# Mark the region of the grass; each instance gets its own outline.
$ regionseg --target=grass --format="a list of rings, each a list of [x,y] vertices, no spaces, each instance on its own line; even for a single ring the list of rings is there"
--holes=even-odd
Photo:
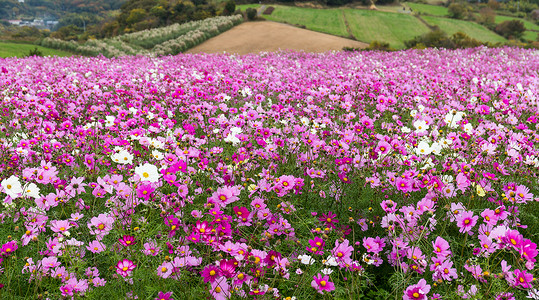
[[[379,12],[374,11],[346,9],[345,14],[353,34],[358,40],[370,43],[375,40],[387,42],[394,48],[404,48],[404,41],[409,40],[419,35],[429,32],[428,27],[412,16],[406,14]]]
[[[526,40],[536,41],[538,37],[539,32],[529,31],[525,31],[523,35],[523,38]]]
[[[483,26],[476,23],[453,19],[429,16],[425,16],[421,18],[423,18],[427,23],[438,26],[442,30],[446,32],[451,35],[459,31],[466,33],[469,36],[480,41],[485,42],[497,43],[498,42],[506,42],[507,40],[501,36],[491,31]]]
[[[539,25],[535,24],[534,23],[524,19],[520,18],[506,16],[502,16],[498,15],[495,18],[495,23],[498,24],[505,21],[518,20],[522,21],[524,25],[527,30],[535,30],[539,31]]]
[[[448,14],[448,9],[445,7],[441,6],[424,4],[408,2],[404,4],[413,9],[414,12],[416,12],[427,15],[438,16],[447,16]]]
[[[303,8],[287,6],[271,5],[276,8],[271,15],[261,15],[268,20],[279,22],[305,26],[308,29],[319,32],[345,37],[349,37],[342,14],[342,10],[338,9],[325,9]],[[244,8],[255,6],[240,5],[242,11]]]
[[[13,57],[23,57],[36,48],[45,56],[58,56],[62,57],[67,56],[72,56],[73,54],[65,51],[57,50],[43,47],[30,44],[25,44],[5,42],[0,42],[0,58]]]

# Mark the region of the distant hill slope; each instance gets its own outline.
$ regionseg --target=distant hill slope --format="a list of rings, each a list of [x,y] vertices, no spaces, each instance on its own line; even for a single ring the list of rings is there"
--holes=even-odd
[[[506,42],[507,40],[485,27],[475,22],[451,19],[442,17],[447,9],[431,5],[418,5],[413,7],[431,12],[433,16],[422,16],[422,20],[416,17],[409,11],[388,12],[372,10],[341,8],[319,9],[277,5],[271,5],[275,8],[270,15],[262,14],[261,16],[269,20],[279,22],[302,26],[308,29],[344,37],[352,37],[361,42],[369,43],[376,40],[389,43],[391,47],[399,49],[404,48],[404,42],[418,36],[429,32],[435,25],[450,34],[460,31],[466,33],[467,35],[480,41],[493,43]],[[248,7],[260,8],[260,5],[239,5],[242,10]]]

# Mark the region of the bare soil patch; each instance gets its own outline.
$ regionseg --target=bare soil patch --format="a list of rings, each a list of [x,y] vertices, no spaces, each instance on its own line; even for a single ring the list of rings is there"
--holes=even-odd
[[[298,28],[290,25],[275,22],[265,21],[259,22],[245,22],[187,51],[187,53],[220,53],[225,52],[230,53],[243,54],[265,52],[270,52],[282,50],[290,50],[310,52],[324,52],[334,50],[342,50],[343,47],[360,48],[366,48],[368,44],[340,37]]]

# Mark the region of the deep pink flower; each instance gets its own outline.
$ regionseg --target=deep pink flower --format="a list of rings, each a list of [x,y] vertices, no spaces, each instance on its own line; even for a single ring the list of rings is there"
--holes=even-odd
[[[318,293],[322,294],[325,292],[329,292],[335,290],[335,288],[334,283],[329,281],[329,277],[330,276],[326,275],[322,277],[322,274],[319,273],[315,276],[313,276],[313,280],[314,279],[311,283],[311,285]]]
[[[207,265],[201,273],[201,274],[203,278],[204,282],[211,282],[213,283],[216,279],[217,278],[221,276],[220,273],[220,269],[217,267],[213,265]]]
[[[125,259],[123,260],[122,260],[117,263],[116,270],[118,274],[124,277],[127,277],[131,275],[133,270],[137,267],[136,266],[131,260]]]
[[[1,256],[7,256],[11,254],[16,250],[18,249],[18,246],[16,241],[11,241],[2,245],[1,249],[0,247],[0,252]]]
[[[533,280],[533,274],[527,273],[525,271],[521,271],[518,269],[517,269],[514,271],[515,283],[516,286],[521,286],[524,288],[530,288],[531,286],[531,284],[530,284]]]
[[[431,286],[427,284],[425,279],[420,279],[418,283],[414,285],[409,286],[405,291],[403,296],[403,300],[424,300],[428,299],[427,295],[429,292],[431,288]]]
[[[124,246],[126,247],[131,246],[137,243],[136,242],[136,241],[134,237],[135,236],[125,235],[121,238],[119,238],[119,242]]]
[[[327,214],[323,214],[321,215],[323,216],[319,217],[319,221],[323,223],[327,226],[331,228],[335,228],[335,224],[339,222],[335,217],[336,217],[336,214],[333,214],[330,210]]]
[[[316,254],[321,255],[325,252],[323,252],[323,248],[325,245],[325,241],[321,238],[317,236],[313,239],[311,239],[308,241],[310,245],[310,247],[308,246],[307,245],[306,250],[310,252]]]
[[[173,292],[161,292],[161,290],[158,294],[158,297],[153,300],[173,300],[172,296]]]

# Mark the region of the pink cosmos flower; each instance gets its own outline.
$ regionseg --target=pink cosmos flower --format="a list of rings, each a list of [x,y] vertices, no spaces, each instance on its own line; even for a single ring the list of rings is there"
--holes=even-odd
[[[473,212],[469,211],[464,211],[456,217],[457,226],[459,227],[459,232],[464,233],[464,232],[468,232],[476,225],[478,218],[478,216],[474,216]]]
[[[18,246],[16,241],[11,241],[2,245],[2,246],[0,249],[0,255],[3,256],[7,256],[11,254],[16,250],[18,249]]]
[[[96,240],[91,242],[90,242],[86,248],[93,253],[99,253],[105,250],[106,248],[106,246],[102,243]]]
[[[318,293],[322,294],[325,292],[329,292],[335,290],[335,288],[334,283],[329,281],[329,277],[330,276],[326,275],[322,277],[322,274],[319,273],[315,276],[313,276],[313,280],[314,279],[311,283],[311,285]]]
[[[155,242],[152,241],[147,243],[143,244],[144,250],[141,251],[146,255],[150,256],[155,256],[159,254],[160,253],[160,249]]]
[[[169,262],[165,261],[157,268],[157,275],[165,279],[169,277],[172,274],[174,266]]]
[[[323,248],[325,245],[325,241],[321,238],[317,236],[313,239],[311,239],[308,241],[310,245],[310,247],[308,246],[307,245],[306,250],[310,252],[316,254],[321,255],[325,252],[323,252]]]
[[[210,293],[214,298],[216,300],[224,300],[229,299],[231,295],[229,290],[230,286],[227,281],[225,277],[220,277],[211,283]]]
[[[533,280],[533,274],[522,271],[519,269],[515,269],[514,272],[515,284],[518,288],[518,286],[522,286],[524,288],[529,288],[533,286],[530,284]]]
[[[116,270],[118,274],[124,277],[127,277],[131,275],[133,270],[137,267],[136,266],[131,260],[125,259],[123,260],[122,260],[117,263]]]
[[[420,279],[418,283],[414,285],[409,286],[405,291],[403,296],[403,300],[425,300],[429,298],[426,295],[430,292],[431,286],[427,284],[425,279]]]
[[[125,235],[121,238],[119,238],[119,242],[124,246],[126,247],[131,246],[135,244],[136,244],[136,242],[134,237],[129,235]]]
[[[65,220],[54,220],[52,221],[51,222],[51,230],[54,232],[64,232],[71,228],[71,225],[69,221]]]
[[[173,292],[161,292],[161,290],[158,294],[158,297],[153,300],[173,300],[172,296]]]
[[[435,241],[432,243],[434,250],[433,252],[439,257],[446,257],[451,254],[449,243],[444,239],[440,237],[437,237]]]

